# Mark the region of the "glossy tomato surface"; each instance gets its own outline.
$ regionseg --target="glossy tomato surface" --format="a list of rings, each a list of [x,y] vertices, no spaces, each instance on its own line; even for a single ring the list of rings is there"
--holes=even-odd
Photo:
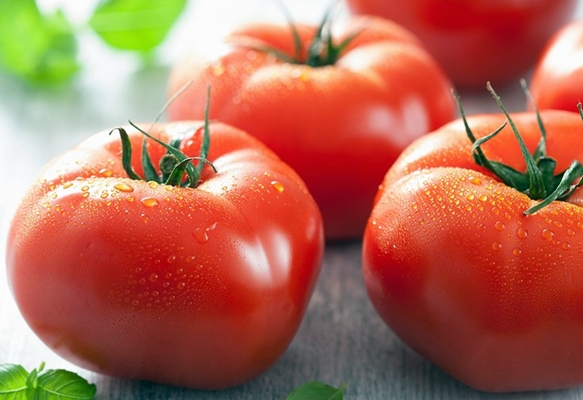
[[[64,358],[83,367],[104,374],[202,389],[230,387],[254,378],[273,364],[287,348],[300,324],[318,276],[323,249],[323,225],[317,205],[296,173],[263,145],[245,132],[220,123],[211,123],[209,159],[218,172],[205,165],[198,188],[188,188],[130,179],[122,167],[119,135],[102,131],[56,158],[45,167],[17,210],[10,229],[7,250],[8,280],[16,302],[29,326],[49,347]],[[181,122],[155,126],[150,133],[164,141],[182,135],[181,150],[188,156],[198,156],[201,145],[201,122]],[[152,141],[148,147],[155,166],[166,150]],[[142,137],[134,128],[126,127],[136,150],[140,149]],[[133,168],[141,175],[140,151],[133,151]]]
[[[583,21],[577,20],[564,27],[554,35],[548,43],[535,68],[531,82],[530,89],[537,106],[542,109],[556,109],[576,111],[578,102],[583,99]]]
[[[404,2],[388,0],[346,0],[353,13],[378,15],[393,20],[409,29],[420,38],[428,50],[450,77],[458,88],[483,88],[488,81],[499,84],[523,78],[528,69],[532,67],[546,42],[573,14],[577,1],[570,0],[411,0]]]
[[[583,208],[583,194],[580,188],[566,201],[555,201],[527,217],[522,212],[539,202],[502,183],[472,159],[471,145],[461,122],[457,121],[414,142],[386,175],[367,226],[363,244],[363,273],[369,295],[380,316],[404,342],[462,382],[480,390],[498,392],[564,388],[583,384]],[[557,160],[557,172],[562,171],[574,160],[583,161],[583,124],[578,114],[561,111],[546,111],[541,114],[548,133],[547,154]],[[525,164],[515,136],[507,125],[500,134],[482,146],[487,157],[524,172]],[[532,153],[541,137],[534,113],[520,113],[511,116]],[[504,115],[477,115],[467,119],[475,137],[482,137],[498,128],[504,121]]]
[[[379,18],[353,20],[333,40],[337,44],[354,32],[359,32],[333,64],[315,67],[303,64],[305,52],[316,32],[316,27],[299,25],[297,29],[304,50],[298,63],[287,62],[258,48],[272,48],[291,57],[295,55],[294,40],[288,25],[254,24],[239,29],[226,38],[220,55],[192,54],[176,65],[171,74],[168,93],[174,94],[189,81],[190,86],[174,100],[169,109],[171,119],[202,118],[205,104],[204,89],[210,83],[213,101],[210,116],[248,131],[272,149],[302,177],[323,213],[326,237],[330,239],[361,238],[378,185],[391,164],[411,141],[455,118],[455,106],[450,93],[451,83],[411,34],[399,26]]]

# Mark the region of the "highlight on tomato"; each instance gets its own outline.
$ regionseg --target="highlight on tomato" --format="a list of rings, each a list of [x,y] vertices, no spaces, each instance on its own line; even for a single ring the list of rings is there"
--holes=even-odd
[[[378,185],[386,171],[406,146],[416,138],[454,119],[457,111],[450,95],[451,82],[410,32],[392,22],[374,17],[353,19],[340,29],[333,29],[328,13],[321,25],[258,23],[242,26],[226,37],[218,54],[192,52],[174,66],[169,81],[169,93],[174,93],[188,81],[192,85],[170,105],[168,112],[170,119],[202,118],[205,100],[200,91],[210,83],[212,87],[213,104],[210,117],[246,130],[273,150],[302,177],[319,206],[323,216],[326,237],[331,240],[361,238]]]
[[[404,26],[418,36],[430,53],[450,77],[458,88],[471,89],[482,88],[489,81],[496,85],[510,82],[523,76],[535,63],[544,45],[555,32],[571,19],[577,4],[577,0],[541,0],[537,1],[523,0],[411,0],[404,2],[381,0],[347,0],[348,8],[355,14],[366,14],[377,15],[394,21]]]
[[[243,131],[220,122],[184,121],[151,125],[135,124],[96,134],[51,161],[38,176],[16,212],[9,231],[6,261],[9,285],[24,319],[41,340],[60,356],[84,368],[109,375],[201,389],[225,388],[249,381],[268,369],[286,350],[301,323],[318,276],[324,247],[323,225],[320,212],[300,177],[263,144]]]
[[[538,107],[542,109],[557,109],[573,111],[577,111],[577,104],[583,97],[583,41],[583,21],[577,20],[565,26],[550,39],[541,55],[535,67],[530,84],[532,95]]]
[[[461,118],[414,142],[386,174],[366,228],[363,244],[363,274],[369,296],[380,316],[405,343],[458,380],[476,389],[492,392],[506,392],[565,388],[583,384],[583,226],[583,191],[581,187],[583,171],[583,120],[578,113],[557,110],[465,116]],[[501,107],[501,101],[491,89]]]

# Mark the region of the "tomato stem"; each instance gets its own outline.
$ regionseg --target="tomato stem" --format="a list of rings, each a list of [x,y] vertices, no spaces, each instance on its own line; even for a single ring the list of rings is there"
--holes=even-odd
[[[290,28],[294,44],[294,55],[291,56],[271,46],[245,45],[252,49],[270,54],[287,63],[307,65],[311,67],[321,67],[335,64],[349,44],[353,41],[355,37],[361,33],[365,26],[355,30],[339,43],[335,44],[333,39],[331,14],[335,6],[335,3],[325,12],[324,16],[313,37],[307,49],[307,54],[304,60],[303,56],[304,50],[304,46],[295,23],[286,7],[280,3],[282,9]]]
[[[141,156],[144,179],[135,171],[131,163],[132,155],[132,145],[129,136],[124,128],[120,127],[113,129],[110,134],[117,130],[120,135],[122,146],[122,165],[129,178],[136,180],[145,180],[175,186],[196,188],[199,184],[201,175],[205,164],[210,165],[214,172],[217,172],[216,167],[207,159],[210,147],[209,115],[210,85],[207,89],[207,103],[205,109],[205,116],[203,128],[203,138],[199,157],[187,157],[179,148],[182,138],[173,138],[168,144],[150,134],[129,120],[129,124],[144,135]],[[147,139],[151,139],[165,148],[167,152],[159,161],[159,174],[152,161],[147,148]],[[198,160],[197,166],[193,165],[192,160]]]
[[[556,160],[547,156],[546,151],[546,131],[539,111],[535,104],[524,80],[521,80],[521,84],[528,99],[533,102],[540,132],[541,138],[533,154],[530,153],[514,122],[489,82],[487,84],[487,88],[506,117],[506,121],[499,127],[491,133],[477,140],[471,130],[457,94],[454,95],[468,137],[472,143],[472,155],[476,163],[492,172],[505,184],[525,194],[535,200],[543,200],[536,205],[524,211],[523,215],[530,215],[547,206],[555,200],[565,201],[579,186],[583,185],[583,165],[574,159],[569,168],[562,172],[555,175]],[[502,163],[487,158],[481,148],[483,144],[494,138],[506,125],[510,126],[519,144],[526,166],[526,171],[522,172]],[[580,112],[583,120],[583,107],[581,107]]]

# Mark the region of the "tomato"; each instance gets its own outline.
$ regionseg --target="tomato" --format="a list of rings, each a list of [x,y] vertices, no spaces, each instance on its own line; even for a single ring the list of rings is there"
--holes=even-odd
[[[300,324],[318,276],[324,245],[323,226],[317,205],[296,173],[256,139],[234,127],[216,122],[210,125],[210,151],[207,157],[218,172],[205,165],[197,188],[170,185],[128,178],[120,156],[122,148],[117,134],[98,133],[48,163],[19,206],[10,228],[7,249],[7,268],[9,283],[18,306],[30,327],[53,351],[77,365],[104,374],[202,389],[229,387],[250,380],[269,368],[287,348]],[[198,156],[203,136],[200,122],[189,121],[156,125],[151,134],[164,142],[181,136],[180,151],[189,156]],[[148,149],[154,166],[167,150],[150,139]],[[136,149],[143,139],[135,128],[124,127]],[[133,170],[139,175],[144,175],[139,150],[132,155]]]
[[[566,201],[549,200],[547,205],[537,210],[530,209],[546,202],[532,199],[474,161],[471,146],[462,122],[457,120],[418,140],[408,147],[387,174],[379,191],[374,208],[366,228],[363,244],[363,273],[369,295],[380,316],[405,343],[462,382],[479,390],[499,392],[563,388],[583,383],[583,237],[583,191],[577,188]],[[547,153],[556,159],[556,171],[564,171],[573,160],[583,160],[583,124],[578,114],[550,109],[540,114],[547,132]],[[525,160],[511,127],[506,125],[499,134],[481,146],[484,155],[490,160],[504,163],[518,171],[525,171]],[[510,114],[529,152],[533,152],[541,136],[535,113]],[[483,114],[467,117],[468,124],[477,139],[496,130],[505,120],[504,115]],[[542,157],[536,164],[550,166],[550,160]],[[530,191],[528,179],[524,191]]]
[[[576,111],[578,102],[583,98],[583,91],[579,89],[583,84],[583,21],[578,20],[570,23],[557,32],[550,40],[542,53],[533,73],[531,84],[531,93],[538,107],[542,109],[558,109]]]
[[[506,0],[411,0],[405,3],[382,0],[346,0],[352,13],[377,15],[393,20],[409,29],[420,38],[430,53],[444,69],[458,88],[483,88],[487,81],[498,84],[521,78],[535,62],[544,45],[554,32],[570,19],[576,7],[577,0],[541,0],[537,1],[525,0],[512,1]]]
[[[174,94],[189,81],[190,86],[175,99],[167,111],[171,119],[201,118],[204,112],[204,88],[211,83],[213,100],[210,116],[243,129],[259,139],[274,151],[302,177],[319,206],[323,215],[326,237],[331,240],[361,238],[377,187],[389,166],[412,140],[455,118],[455,106],[450,93],[451,83],[409,32],[389,21],[374,18],[354,20],[332,39],[335,50],[349,35],[357,34],[338,55],[326,53],[308,60],[306,50],[315,39],[317,27],[298,25],[296,29],[303,50],[294,48],[294,39],[289,26],[270,24],[251,24],[236,30],[227,37],[219,55],[192,53],[174,67],[169,82],[169,93]],[[293,60],[283,60],[264,48],[271,48]],[[329,43],[318,42],[325,50]]]

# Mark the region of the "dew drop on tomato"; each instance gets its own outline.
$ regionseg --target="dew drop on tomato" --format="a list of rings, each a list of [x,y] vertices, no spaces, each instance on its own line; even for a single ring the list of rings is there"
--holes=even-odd
[[[543,229],[542,233],[542,237],[547,240],[552,240],[554,236],[554,232],[548,229]]]
[[[134,190],[134,188],[132,186],[125,183],[118,183],[114,185],[114,188],[122,192],[133,192]]]
[[[151,197],[147,197],[142,199],[141,198],[141,203],[147,207],[154,207],[158,205],[159,203],[157,199]]]
[[[277,181],[272,181],[271,184],[279,193],[281,193],[283,192],[285,188],[283,184]]]

